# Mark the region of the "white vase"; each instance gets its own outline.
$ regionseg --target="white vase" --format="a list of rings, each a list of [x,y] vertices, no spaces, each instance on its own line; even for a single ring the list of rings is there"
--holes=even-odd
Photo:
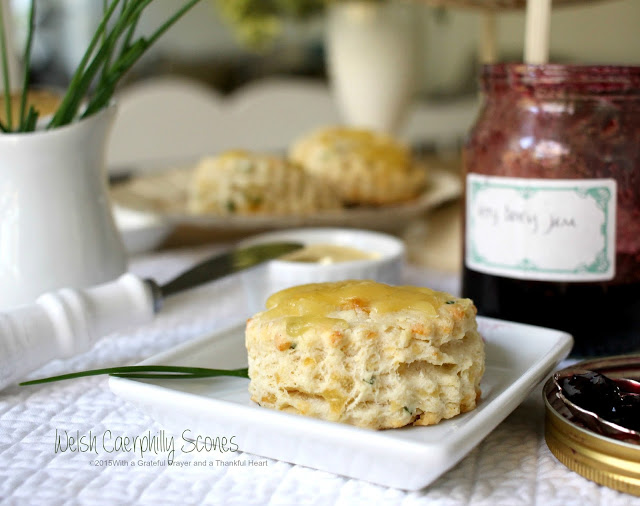
[[[407,2],[393,2],[350,1],[333,3],[328,12],[326,39],[327,63],[332,89],[346,124],[394,133],[398,128],[405,115],[415,87],[416,65],[414,47],[416,12]]]
[[[31,302],[43,292],[66,287],[81,288],[104,282],[116,278],[126,270],[126,256],[121,238],[115,226],[110,207],[104,163],[106,142],[115,114],[115,105],[88,118],[60,128],[21,134],[0,134],[0,310]]]

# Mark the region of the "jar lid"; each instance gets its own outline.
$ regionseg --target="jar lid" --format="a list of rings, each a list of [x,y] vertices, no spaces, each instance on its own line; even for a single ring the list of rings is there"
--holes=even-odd
[[[552,376],[546,383],[543,390],[543,396],[546,408],[545,419],[545,440],[550,450],[557,459],[571,470],[594,482],[625,493],[640,496],[640,441],[632,442],[620,440],[611,435],[605,435],[591,429],[570,411],[558,394],[557,384]],[[640,380],[640,355],[627,355],[586,361],[578,363],[556,374],[561,374],[578,370],[586,370],[598,372],[612,379],[623,378]]]

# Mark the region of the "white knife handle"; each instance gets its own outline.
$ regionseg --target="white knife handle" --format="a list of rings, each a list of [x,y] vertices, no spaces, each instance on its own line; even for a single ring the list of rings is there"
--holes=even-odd
[[[87,289],[64,289],[57,292],[44,294],[37,299],[35,304],[19,307],[6,313],[0,313],[0,390],[53,359],[68,357],[87,350],[102,336],[121,328],[151,321],[154,313],[154,299],[149,285],[139,278],[131,274],[125,274],[115,281]]]

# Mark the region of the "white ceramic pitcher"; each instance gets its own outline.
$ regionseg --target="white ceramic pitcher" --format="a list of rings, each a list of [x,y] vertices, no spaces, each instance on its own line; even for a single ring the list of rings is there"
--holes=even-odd
[[[126,270],[126,254],[111,213],[104,163],[105,145],[116,111],[113,105],[90,117],[60,128],[15,134],[0,134],[0,310],[31,302],[44,292],[65,287],[86,287],[116,278]]]

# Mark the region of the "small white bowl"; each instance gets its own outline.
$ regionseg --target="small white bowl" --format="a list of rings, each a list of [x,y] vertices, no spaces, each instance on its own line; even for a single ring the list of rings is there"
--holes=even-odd
[[[356,279],[369,279],[393,285],[400,283],[405,256],[405,247],[401,240],[390,235],[365,230],[342,228],[303,228],[297,229],[278,231],[261,234],[242,241],[241,246],[245,246],[276,241],[296,241],[306,245],[317,244],[327,244],[350,247],[369,253],[375,254],[376,258],[326,264],[279,260],[274,260],[256,269],[242,273],[242,282],[246,293],[249,309],[252,314],[264,310],[266,301],[271,294],[292,286],[310,283]]]
[[[140,254],[155,249],[168,237],[175,227],[158,216],[150,213],[146,213],[121,207],[116,204],[112,209],[115,221],[124,243],[126,251],[130,255]]]

